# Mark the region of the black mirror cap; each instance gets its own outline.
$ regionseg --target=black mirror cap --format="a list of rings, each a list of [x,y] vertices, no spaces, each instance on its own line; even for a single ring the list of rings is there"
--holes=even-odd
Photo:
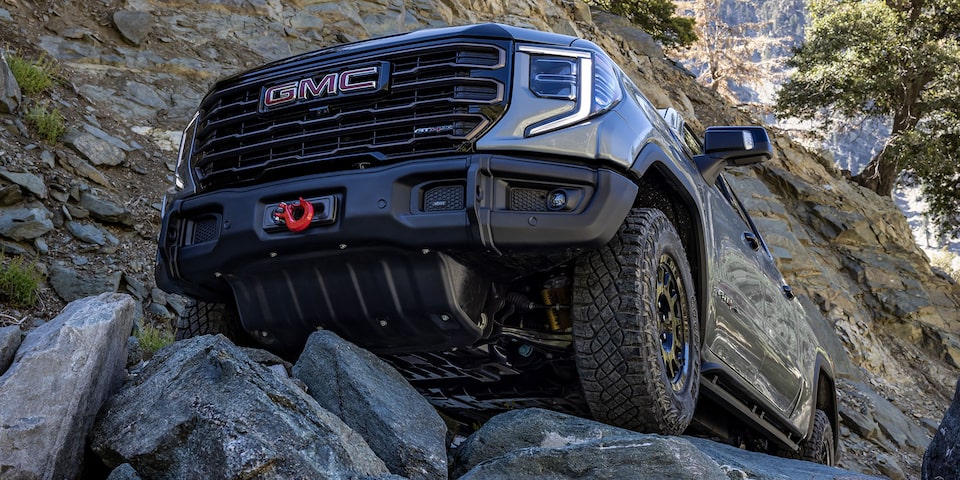
[[[709,127],[706,131],[704,137],[704,155],[725,160],[728,165],[742,166],[760,163],[773,157],[773,148],[766,130],[762,127],[750,126],[723,126],[719,127]]]

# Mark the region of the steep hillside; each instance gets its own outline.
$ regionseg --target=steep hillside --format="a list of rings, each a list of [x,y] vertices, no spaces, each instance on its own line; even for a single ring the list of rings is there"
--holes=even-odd
[[[49,276],[39,308],[29,310],[0,307],[0,324],[34,325],[52,317],[67,300],[96,291],[127,290],[140,299],[149,321],[167,324],[183,303],[153,288],[152,270],[161,194],[171,181],[179,133],[213,79],[266,61],[328,45],[420,28],[492,21],[577,35],[592,40],[609,51],[658,106],[674,106],[697,126],[758,122],[695,83],[689,74],[666,58],[657,44],[619,18],[590,10],[579,0],[450,0],[409,2],[404,0],[297,1],[257,0],[163,1],[159,0],[51,1],[14,0],[0,4],[0,46],[25,58],[52,58],[60,67],[61,82],[53,91],[22,100],[14,113],[0,115],[0,229],[5,254],[34,258]],[[917,476],[922,452],[949,402],[960,366],[960,287],[933,271],[914,243],[904,217],[888,198],[882,198],[844,181],[831,164],[774,132],[778,151],[776,159],[759,168],[730,172],[741,198],[755,216],[787,279],[802,297],[825,344],[835,355],[842,375],[842,467],[892,477]],[[61,109],[72,131],[55,146],[42,141],[24,124],[23,111],[39,101]]]

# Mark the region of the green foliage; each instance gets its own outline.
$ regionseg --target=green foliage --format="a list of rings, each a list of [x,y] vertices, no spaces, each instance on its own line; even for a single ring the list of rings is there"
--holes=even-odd
[[[956,141],[960,101],[960,0],[931,0],[920,2],[893,0],[811,0],[809,5],[810,19],[805,43],[798,48],[788,65],[797,69],[779,93],[776,108],[780,116],[823,120],[827,123],[865,117],[887,119],[893,127],[889,143],[855,180],[881,194],[889,194],[902,171],[910,171],[934,209],[942,230],[956,232],[960,222],[958,218]]]
[[[48,90],[54,86],[57,73],[57,67],[53,60],[45,59],[35,62],[31,62],[15,54],[11,54],[7,56],[7,61],[12,73],[23,93],[28,96],[33,96]]]
[[[7,263],[0,265],[0,298],[4,303],[21,308],[29,308],[34,306],[38,299],[38,289],[44,278],[34,263],[26,263],[22,257],[15,257]]]
[[[144,353],[144,358],[150,358],[158,350],[174,342],[174,334],[165,328],[161,327],[157,327],[149,323],[145,323],[139,328],[135,334]]]
[[[676,6],[672,0],[586,0],[591,4],[597,6],[617,15],[625,17],[666,46],[676,46],[680,47],[691,45],[697,38],[694,28],[694,19],[676,16]]]
[[[960,119],[957,112],[941,112],[919,123],[916,128],[900,135],[892,141],[891,145],[898,157],[912,158],[909,169],[904,177],[907,182],[919,184],[924,198],[928,205],[928,214],[937,226],[940,235],[950,237],[960,237]]]
[[[25,120],[35,131],[40,137],[49,143],[54,144],[65,133],[66,129],[65,119],[57,108],[50,110],[44,105],[34,105],[28,109],[25,115]]]

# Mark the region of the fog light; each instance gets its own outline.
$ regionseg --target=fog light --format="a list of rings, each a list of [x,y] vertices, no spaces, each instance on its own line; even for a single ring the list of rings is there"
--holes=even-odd
[[[564,209],[567,205],[568,199],[566,191],[561,189],[551,191],[548,195],[547,200],[547,206],[549,210],[560,210]]]

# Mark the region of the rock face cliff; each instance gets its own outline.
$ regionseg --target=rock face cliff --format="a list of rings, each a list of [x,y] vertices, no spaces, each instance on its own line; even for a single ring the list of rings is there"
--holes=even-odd
[[[669,60],[651,39],[620,18],[590,9],[579,0],[425,0],[303,1],[253,0],[165,1],[156,0],[52,1],[14,0],[0,4],[0,45],[28,59],[50,58],[58,66],[60,83],[52,90],[29,98],[14,90],[0,61],[0,240],[5,255],[33,258],[47,275],[42,301],[36,309],[0,308],[0,325],[14,324],[27,331],[53,317],[67,301],[106,291],[126,291],[135,296],[150,322],[168,322],[182,307],[182,300],[153,288],[152,272],[161,193],[171,181],[179,133],[212,80],[267,61],[337,43],[429,27],[493,21],[587,37],[608,51],[658,107],[674,106],[695,126],[758,123],[694,82],[690,74]],[[951,397],[960,365],[960,287],[932,270],[892,201],[849,184],[825,161],[773,131],[779,155],[759,168],[731,172],[731,180],[771,247],[787,279],[806,304],[823,343],[833,352],[841,375],[842,467],[897,478],[918,473],[921,455]],[[57,108],[67,117],[68,133],[55,146],[42,141],[24,123],[24,110],[41,103]]]

